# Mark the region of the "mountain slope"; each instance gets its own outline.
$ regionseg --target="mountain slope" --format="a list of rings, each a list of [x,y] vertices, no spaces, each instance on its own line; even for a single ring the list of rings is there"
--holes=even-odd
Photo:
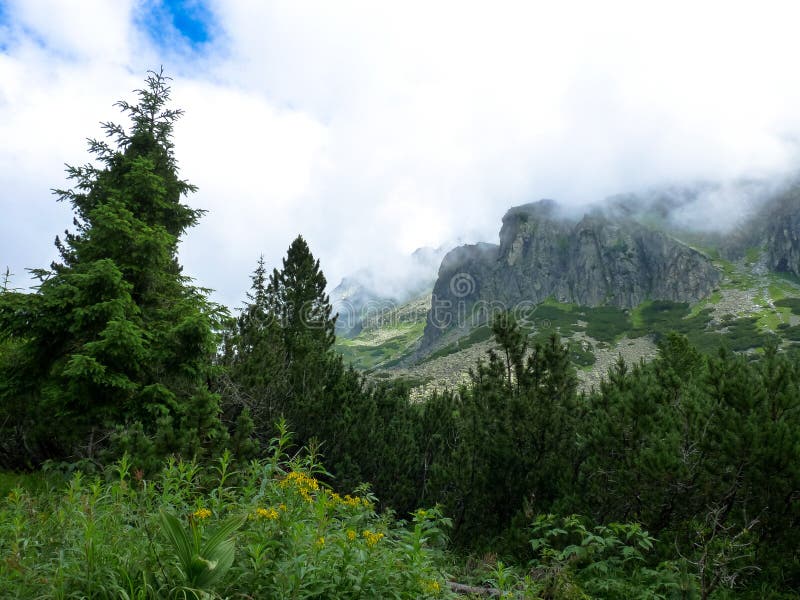
[[[784,191],[762,206],[762,210],[737,229],[735,236],[686,236],[693,244],[702,243],[702,252],[673,236],[644,227],[624,215],[611,217],[596,214],[570,219],[559,216],[555,203],[543,202],[512,209],[505,218],[499,244],[477,244],[455,248],[443,259],[435,289],[404,305],[394,306],[366,321],[363,331],[351,339],[339,341],[339,348],[351,362],[375,378],[404,377],[412,382],[418,398],[441,386],[455,386],[468,379],[468,370],[493,347],[488,321],[493,311],[510,305],[533,341],[557,332],[568,345],[584,389],[596,385],[619,356],[632,363],[654,357],[658,340],[669,331],[679,331],[704,352],[713,352],[722,344],[737,352],[757,352],[771,339],[784,346],[800,344],[800,279],[795,274],[798,231],[798,197]],[[432,317],[441,325],[434,336],[427,335]]]

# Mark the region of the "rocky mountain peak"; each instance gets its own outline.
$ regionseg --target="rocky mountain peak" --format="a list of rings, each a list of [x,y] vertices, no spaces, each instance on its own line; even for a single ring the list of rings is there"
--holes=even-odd
[[[630,219],[610,218],[599,212],[589,213],[577,220],[562,215],[557,204],[550,199],[511,208],[503,218],[499,245],[485,244],[458,247],[444,257],[433,292],[432,305],[425,331],[422,348],[432,345],[445,331],[454,327],[468,328],[480,324],[472,321],[486,311],[475,311],[476,304],[511,310],[523,304],[531,306],[550,298],[563,302],[588,306],[609,305],[631,308],[648,299],[694,302],[710,294],[721,277],[708,257],[664,233],[647,228]]]

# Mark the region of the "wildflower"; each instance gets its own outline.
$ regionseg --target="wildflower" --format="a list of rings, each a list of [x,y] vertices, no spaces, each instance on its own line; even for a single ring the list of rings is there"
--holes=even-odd
[[[206,508],[201,508],[197,510],[191,515],[196,519],[201,520],[208,518],[212,515],[210,510]]]
[[[280,487],[285,488],[290,486],[296,489],[305,500],[309,501],[313,501],[312,493],[319,491],[319,484],[316,479],[304,473],[294,471],[289,473],[280,483]]]
[[[357,535],[355,531],[351,529],[350,529],[346,531],[347,538],[349,541],[353,541],[356,539]]]
[[[320,536],[316,541],[315,545],[316,545],[317,548],[321,548],[324,547],[325,541],[325,540],[324,536]]]
[[[278,509],[285,512],[288,510],[286,504],[284,503],[280,503]]]
[[[441,586],[439,582],[435,580],[423,580],[420,582],[422,588],[425,593],[434,595],[438,595],[441,591]]]
[[[277,520],[279,516],[278,511],[272,507],[266,509],[262,508],[258,508],[256,511],[257,516],[263,518],[270,520]]]
[[[368,547],[374,547],[385,535],[382,533],[371,532],[370,530],[365,530],[362,532],[362,536],[366,541]]]

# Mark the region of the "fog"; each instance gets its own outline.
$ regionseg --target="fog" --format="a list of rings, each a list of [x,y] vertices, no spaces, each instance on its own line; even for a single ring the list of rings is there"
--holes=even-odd
[[[673,2],[658,7],[638,2],[493,3],[245,2],[185,2],[203,35],[175,24],[174,6],[156,0],[70,3],[53,0],[20,0],[0,3],[0,196],[4,210],[0,228],[0,267],[9,266],[24,286],[25,268],[46,266],[56,255],[51,240],[72,222],[68,207],[56,204],[48,190],[63,186],[63,164],[88,161],[83,138],[102,135],[98,122],[118,118],[113,103],[141,84],[146,70],[163,65],[173,79],[174,103],[187,112],[175,131],[176,152],[184,177],[200,187],[188,202],[210,211],[180,247],[184,270],[230,307],[240,304],[259,255],[276,267],[294,237],[302,232],[333,287],[345,276],[367,269],[385,287],[412,287],[402,261],[417,248],[496,240],[502,216],[509,207],[547,197],[576,211],[617,194],[634,192],[645,204],[667,189],[703,189],[672,214],[674,222],[686,228],[729,228],[797,170],[800,129],[800,78],[794,64],[800,45],[795,29],[800,10],[794,3]]]

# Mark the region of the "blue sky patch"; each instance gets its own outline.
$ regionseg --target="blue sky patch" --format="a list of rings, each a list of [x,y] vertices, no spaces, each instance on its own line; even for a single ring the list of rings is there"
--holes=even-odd
[[[213,15],[206,3],[201,0],[163,0],[149,3],[145,12],[141,16],[141,24],[153,40],[161,47],[171,49],[186,45],[195,50],[200,48],[212,40]]]
[[[0,0],[0,52],[3,52],[8,49],[9,43],[8,37],[9,33],[9,18],[7,2],[4,0]]]

